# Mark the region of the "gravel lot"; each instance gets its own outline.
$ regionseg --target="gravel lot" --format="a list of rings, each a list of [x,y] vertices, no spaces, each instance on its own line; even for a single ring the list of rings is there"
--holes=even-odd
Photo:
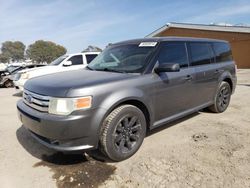
[[[250,187],[250,74],[250,70],[238,70],[238,83],[235,94],[232,97],[231,103],[227,111],[222,114],[215,114],[205,111],[197,113],[172,123],[153,131],[145,140],[139,151],[131,158],[125,161],[118,163],[106,163],[94,159],[86,155],[64,155],[60,153],[56,153],[35,142],[21,125],[17,118],[15,104],[20,98],[14,89],[10,89],[0,88],[0,142],[0,178],[1,188],[10,187],[28,188],[32,187],[95,187],[99,186],[104,187],[207,187]]]

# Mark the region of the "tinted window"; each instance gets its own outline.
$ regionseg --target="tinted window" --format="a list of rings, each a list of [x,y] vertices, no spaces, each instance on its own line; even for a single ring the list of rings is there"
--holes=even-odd
[[[190,43],[190,47],[191,63],[192,66],[208,64],[210,64],[213,58],[213,54],[212,52],[211,45],[207,43]]]
[[[88,64],[98,55],[96,54],[88,54],[90,55],[86,55],[87,64]]]
[[[216,62],[218,62],[231,61],[232,59],[232,55],[230,47],[227,43],[221,43],[217,42],[219,43],[213,43],[213,47],[216,55]]]
[[[186,49],[185,43],[179,42],[168,42],[161,48],[160,53],[158,59],[159,63],[177,63],[181,66],[179,67],[186,67],[188,66],[188,62],[187,58]]]
[[[68,61],[71,61],[72,63],[72,65],[82,65],[83,63],[82,55],[78,55],[74,56],[68,59]]]

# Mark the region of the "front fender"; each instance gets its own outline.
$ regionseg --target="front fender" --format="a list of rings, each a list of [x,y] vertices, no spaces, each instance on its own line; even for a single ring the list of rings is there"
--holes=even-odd
[[[106,109],[108,114],[117,106],[122,103],[133,100],[137,101],[145,105],[149,113],[150,117],[151,120],[152,118],[153,110],[152,108],[153,104],[153,100],[148,96],[141,90],[136,88],[134,89],[129,89],[125,88],[127,89],[122,89],[113,93],[109,95],[101,102],[100,107]]]

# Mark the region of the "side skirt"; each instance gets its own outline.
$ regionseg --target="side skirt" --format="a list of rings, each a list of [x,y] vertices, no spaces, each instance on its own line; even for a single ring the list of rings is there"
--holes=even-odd
[[[184,111],[179,113],[163,119],[157,121],[150,127],[150,131],[151,130],[158,127],[163,125],[165,124],[181,118],[198,111],[207,107],[213,104],[213,102],[209,102],[207,103],[206,103],[197,107],[190,109]]]

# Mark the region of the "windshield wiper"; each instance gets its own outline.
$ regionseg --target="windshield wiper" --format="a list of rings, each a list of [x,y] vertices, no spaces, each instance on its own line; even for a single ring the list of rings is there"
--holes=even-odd
[[[110,72],[123,73],[127,73],[124,71],[113,69],[108,68],[98,69],[94,69],[87,66],[86,67],[87,69],[95,71],[103,71]]]
[[[104,68],[105,69],[101,69],[101,71],[113,72],[122,73],[127,73],[125,71],[117,70],[116,69]]]

